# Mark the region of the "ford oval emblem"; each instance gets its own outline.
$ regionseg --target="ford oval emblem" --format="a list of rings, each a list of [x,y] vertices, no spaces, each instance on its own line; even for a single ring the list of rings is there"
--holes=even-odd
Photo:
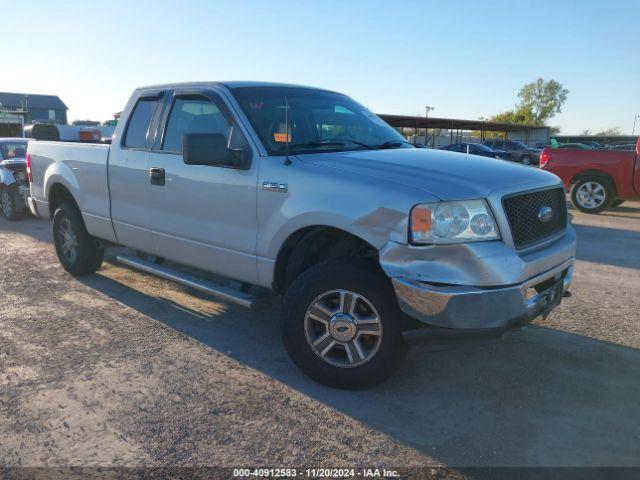
[[[538,213],[538,217],[539,219],[542,223],[546,223],[550,221],[553,217],[553,210],[551,207],[547,206],[542,206],[544,207],[541,207]]]

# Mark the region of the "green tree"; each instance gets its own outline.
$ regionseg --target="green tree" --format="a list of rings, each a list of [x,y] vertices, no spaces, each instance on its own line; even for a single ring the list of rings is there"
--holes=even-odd
[[[540,78],[535,81],[524,85],[518,92],[519,103],[515,107],[515,109],[507,111],[491,117],[490,121],[499,122],[520,124],[543,125],[557,113],[560,113],[563,105],[566,101],[569,91],[563,87],[563,85],[554,80],[545,81],[544,79]]]
[[[518,109],[530,115],[535,125],[541,125],[556,114],[561,112],[561,107],[566,101],[569,91],[563,87],[560,83],[554,80],[546,81],[539,77],[536,81],[527,84],[522,87],[518,94],[520,101]]]

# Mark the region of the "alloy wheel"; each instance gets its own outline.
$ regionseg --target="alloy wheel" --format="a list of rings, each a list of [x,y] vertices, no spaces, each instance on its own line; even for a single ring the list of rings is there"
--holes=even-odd
[[[596,182],[590,181],[580,185],[575,196],[577,200],[584,209],[596,209],[602,206],[606,199],[606,191],[604,186]]]
[[[345,368],[355,367],[364,364],[373,358],[377,352],[382,341],[383,330],[380,316],[371,302],[360,294],[345,289],[338,289],[323,293],[314,299],[305,314],[304,325],[306,339],[313,352],[324,361],[334,366]]]
[[[63,255],[68,261],[69,263],[73,264],[76,260],[78,256],[78,241],[77,236],[72,227],[71,221],[68,218],[64,218],[60,223],[58,230],[58,235],[60,244],[60,248]]]

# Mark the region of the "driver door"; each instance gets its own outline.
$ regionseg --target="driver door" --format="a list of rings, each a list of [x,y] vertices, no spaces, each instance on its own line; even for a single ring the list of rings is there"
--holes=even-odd
[[[216,133],[226,135],[229,141],[240,144],[244,150],[251,148],[235,119],[221,97],[211,89],[176,89],[167,99],[159,135],[150,154],[150,184],[151,228],[156,255],[181,263],[250,283],[257,282],[256,249],[257,226],[256,207],[258,162],[255,154],[248,169],[243,170],[225,167],[184,164],[182,153],[182,135],[189,133]]]

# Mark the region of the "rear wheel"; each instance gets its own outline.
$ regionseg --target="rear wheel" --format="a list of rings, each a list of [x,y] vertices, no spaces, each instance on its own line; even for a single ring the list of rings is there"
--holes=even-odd
[[[16,184],[3,188],[0,192],[0,205],[3,216],[10,221],[15,221],[19,220],[23,217],[24,207],[20,205],[20,197]]]
[[[572,186],[571,197],[572,202],[576,208],[585,213],[594,214],[600,213],[608,207],[612,199],[612,190],[608,181],[595,177],[589,177],[581,180]]]
[[[98,241],[87,232],[82,217],[75,204],[66,201],[55,210],[53,222],[53,232],[55,248],[59,259],[65,270],[75,276],[79,276],[92,274],[100,268],[104,257],[104,248],[99,245]]]
[[[284,313],[281,322],[281,332],[286,349],[293,360],[302,371],[315,380],[328,386],[349,389],[367,388],[383,380],[398,366],[408,349],[401,336],[406,317],[399,309],[392,287],[384,274],[375,263],[361,260],[347,260],[339,262],[334,261],[315,265],[298,277],[293,283],[285,296]]]
[[[530,156],[528,155],[525,155],[521,156],[521,163],[528,166],[532,164],[532,160]]]

